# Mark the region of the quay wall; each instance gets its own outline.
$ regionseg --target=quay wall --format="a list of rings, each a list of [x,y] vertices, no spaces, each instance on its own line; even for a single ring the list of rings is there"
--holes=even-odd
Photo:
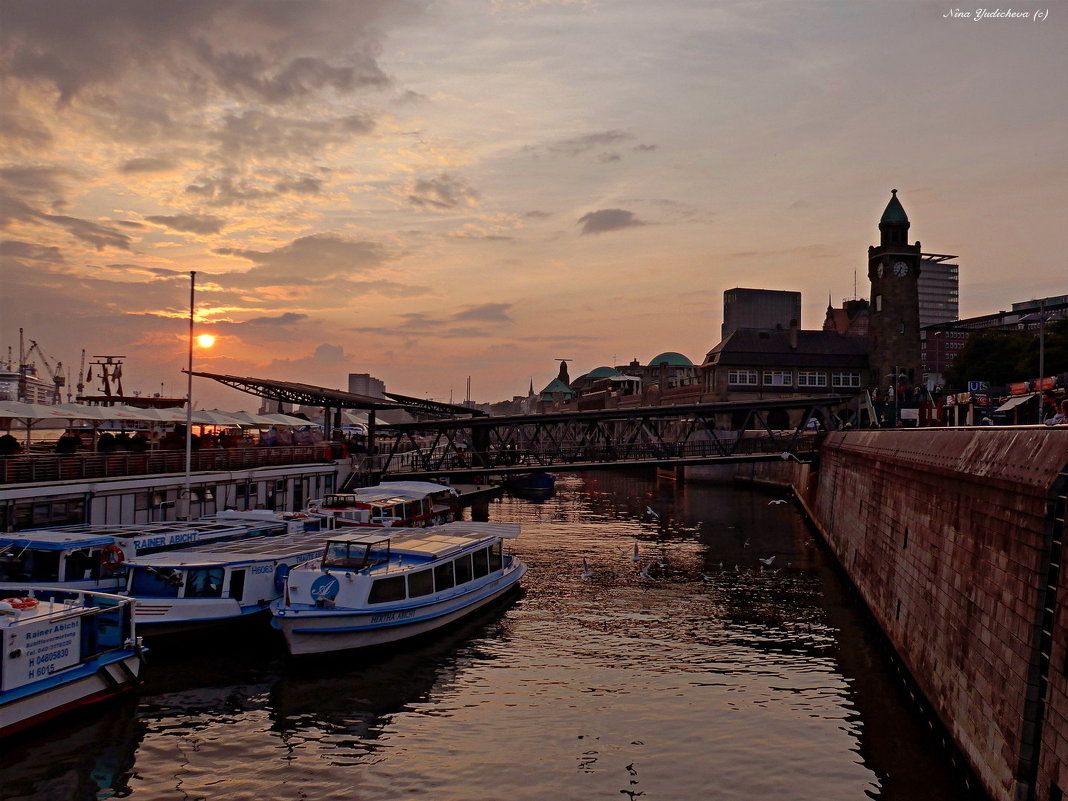
[[[829,433],[821,448],[818,469],[791,463],[738,466],[738,478],[791,487],[866,603],[913,681],[991,797],[997,801],[1060,801],[1068,787],[1068,644],[1068,578],[1060,568],[1068,477],[1068,428],[992,428],[926,429]]]

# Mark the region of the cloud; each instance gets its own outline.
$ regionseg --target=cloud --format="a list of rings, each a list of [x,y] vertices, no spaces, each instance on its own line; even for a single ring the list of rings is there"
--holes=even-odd
[[[265,316],[253,318],[244,321],[237,325],[252,326],[281,326],[290,325],[308,319],[308,315],[300,313],[291,312],[287,312],[276,316]]]
[[[323,186],[323,180],[309,176],[303,176],[301,177],[277,181],[273,187],[278,193],[307,194],[321,194]]]
[[[188,215],[157,215],[145,216],[147,221],[159,224],[176,231],[200,234],[219,234],[227,222],[222,218],[204,215]]]
[[[218,129],[212,134],[212,138],[219,142],[222,153],[229,157],[256,157],[267,151],[276,156],[313,152],[328,145],[346,143],[357,137],[369,134],[375,127],[374,119],[362,112],[354,112],[342,117],[324,118],[320,119],[279,115],[263,109],[249,109],[242,112],[226,115]]]
[[[620,130],[607,131],[587,134],[560,140],[544,147],[545,151],[553,155],[572,157],[580,155],[590,150],[604,146],[617,144],[632,139],[632,135]]]
[[[226,173],[216,176],[202,176],[195,179],[195,183],[187,185],[184,191],[197,197],[209,205],[219,207],[247,205],[275,196],[276,192],[259,189],[253,181],[236,177],[232,174]]]
[[[38,261],[60,264],[65,262],[62,252],[57,247],[12,240],[0,241],[0,256],[6,259]]]
[[[451,209],[462,205],[475,206],[479,198],[478,193],[461,179],[442,172],[437,177],[417,179],[412,185],[408,198],[412,204],[420,207],[441,210]]]
[[[602,209],[584,215],[578,219],[577,224],[582,224],[582,235],[601,233],[639,226],[647,224],[635,216],[633,212],[621,209]]]
[[[381,244],[370,241],[349,239],[336,234],[318,234],[300,238],[272,251],[259,251],[247,249],[223,248],[213,250],[215,254],[235,256],[254,262],[257,266],[244,273],[217,274],[213,277],[221,284],[234,284],[244,286],[313,284],[334,277],[346,277],[359,273],[364,273],[386,262],[391,256]]]
[[[179,166],[177,162],[164,157],[141,157],[130,159],[122,163],[119,168],[120,172],[127,174],[150,173],[160,173],[173,171]]]
[[[452,320],[475,320],[487,322],[513,322],[508,312],[513,305],[506,303],[488,303],[470,307],[453,315]]]

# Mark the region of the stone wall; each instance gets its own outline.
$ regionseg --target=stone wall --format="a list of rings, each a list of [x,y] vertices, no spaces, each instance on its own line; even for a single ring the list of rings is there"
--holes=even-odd
[[[1058,801],[1068,778],[1068,685],[1065,635],[1068,617],[1057,601],[1067,599],[1059,569],[1068,450],[1068,429],[1004,429],[987,428],[839,432],[830,434],[822,447],[818,473],[795,463],[747,466],[739,477],[792,485],[825,539],[860,592],[914,680],[993,798],[1002,801],[1030,798]]]

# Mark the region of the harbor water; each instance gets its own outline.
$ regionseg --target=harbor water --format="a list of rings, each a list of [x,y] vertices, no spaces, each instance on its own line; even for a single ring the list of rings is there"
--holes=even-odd
[[[289,661],[274,631],[241,637],[206,636],[152,646],[145,684],[138,696],[58,721],[7,742],[0,752],[0,799],[52,801],[129,797],[139,801],[348,799],[352,801],[583,801],[621,799],[648,801],[917,801],[971,799],[929,725],[907,700],[876,630],[793,504],[762,488],[661,482],[650,475],[603,472],[559,479],[555,495],[539,501],[502,496],[467,511],[477,519],[522,523],[524,533],[512,546],[530,565],[521,593],[437,636],[392,650],[335,656],[310,662]]]

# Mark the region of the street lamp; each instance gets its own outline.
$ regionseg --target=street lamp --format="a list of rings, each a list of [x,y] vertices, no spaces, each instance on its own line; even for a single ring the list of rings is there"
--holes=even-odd
[[[192,424],[193,400],[192,396],[193,376],[193,355],[195,342],[202,347],[211,347],[217,339],[211,334],[194,335],[196,271],[190,271],[190,294],[187,350],[187,384],[186,407],[185,456],[184,494],[184,503],[180,506],[181,518],[186,520],[190,518],[191,508]]]

